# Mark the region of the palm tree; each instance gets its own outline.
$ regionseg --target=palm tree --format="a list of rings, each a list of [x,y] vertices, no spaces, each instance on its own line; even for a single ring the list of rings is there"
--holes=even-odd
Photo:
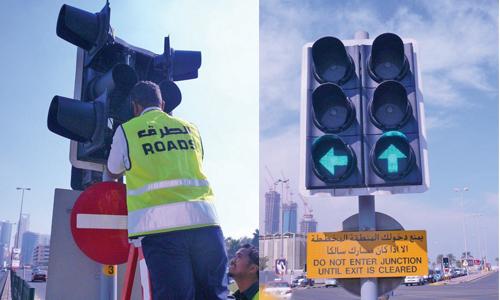
[[[447,256],[449,260],[450,265],[453,265],[456,260],[455,256],[451,253],[450,253],[448,254],[447,255]]]
[[[269,258],[267,257],[259,257],[259,270],[262,271],[266,269],[267,268],[267,264],[269,260]]]
[[[436,259],[436,263],[439,265],[441,265],[442,261],[442,260],[444,256],[443,254],[439,254]]]
[[[252,245],[257,248],[259,247],[259,229],[255,229],[251,243],[251,245]]]

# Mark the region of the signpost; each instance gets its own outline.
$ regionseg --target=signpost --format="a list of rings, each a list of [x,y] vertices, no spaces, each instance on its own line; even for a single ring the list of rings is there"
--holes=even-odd
[[[416,231],[370,231],[348,232],[317,232],[308,234],[307,243],[307,253],[308,275],[312,278],[356,278],[393,277],[427,275],[428,271],[428,264],[426,238],[426,232],[422,230]]]

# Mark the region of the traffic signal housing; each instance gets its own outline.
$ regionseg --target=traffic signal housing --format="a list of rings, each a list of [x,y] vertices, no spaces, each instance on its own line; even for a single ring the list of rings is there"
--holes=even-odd
[[[347,47],[338,39],[334,37],[323,37],[307,48],[308,66],[307,79],[308,85],[306,95],[309,102],[307,117],[308,121],[306,143],[308,152],[307,163],[310,171],[308,175],[308,187],[312,189],[319,189],[328,187],[343,188],[354,185],[362,185],[363,179],[361,154],[362,148],[360,141],[361,132],[360,97],[359,85],[360,81],[358,60],[359,52],[358,47]]]
[[[301,163],[300,168],[302,193],[310,196],[323,193],[340,196],[401,193],[425,191],[429,185],[429,178],[427,165],[427,147],[420,77],[417,62],[416,42],[412,40],[403,40],[394,33],[383,33],[373,40],[342,40],[332,37],[323,37],[312,43],[306,44],[303,49],[301,100]]]
[[[133,117],[129,93],[133,86],[140,80],[152,81],[159,85],[165,104],[164,111],[170,114],[181,103],[182,97],[180,90],[174,81],[193,79],[198,77],[198,70],[201,65],[201,52],[197,51],[175,50],[171,48],[169,37],[165,37],[163,53],[159,54],[134,46],[115,36],[110,25],[110,8],[108,2],[101,11],[95,14],[64,4],[59,13],[56,32],[59,37],[78,47],[75,86],[73,98],[58,96],[53,98],[49,107],[47,122],[50,131],[72,140],[70,150],[70,158],[76,178],[93,177],[80,174],[82,170],[103,171],[107,161],[113,134],[117,127]]]

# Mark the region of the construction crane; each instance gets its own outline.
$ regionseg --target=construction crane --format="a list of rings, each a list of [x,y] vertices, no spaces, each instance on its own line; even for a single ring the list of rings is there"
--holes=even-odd
[[[272,175],[267,165],[265,167],[267,172],[273,183],[273,186],[272,191],[275,191],[276,189],[276,187],[280,181],[281,180],[276,181]],[[269,183],[268,185],[270,186]],[[267,183],[267,180],[266,181]],[[270,189],[271,191],[271,188]]]
[[[305,212],[303,217],[306,218],[306,217],[311,218],[313,218],[312,212],[314,211],[310,208],[309,207],[307,202],[305,198],[299,193],[299,195],[304,205]]]

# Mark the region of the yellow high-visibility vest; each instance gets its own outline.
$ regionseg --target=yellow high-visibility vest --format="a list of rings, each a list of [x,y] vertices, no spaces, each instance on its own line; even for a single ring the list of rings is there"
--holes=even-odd
[[[200,136],[196,127],[185,121],[167,114],[160,110],[152,110],[130,120],[122,125],[128,146],[130,168],[125,171],[127,191],[128,225],[128,232],[130,237],[146,235],[156,233],[218,225],[213,199],[214,197],[207,178],[202,171],[202,162],[203,150]]]

